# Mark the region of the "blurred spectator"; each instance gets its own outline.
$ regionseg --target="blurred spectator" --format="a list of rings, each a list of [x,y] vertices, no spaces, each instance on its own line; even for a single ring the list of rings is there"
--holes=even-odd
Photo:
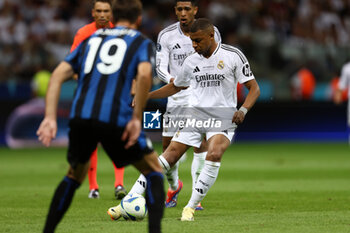
[[[329,82],[333,72],[328,63],[334,63],[337,67],[344,63],[350,51],[350,0],[344,0],[228,0],[201,0],[198,16],[210,18],[219,29],[224,42],[239,47],[249,58],[257,76],[266,78],[284,88],[288,87],[288,69],[293,69],[300,63],[305,64],[312,60],[321,71],[313,74],[318,81]],[[60,1],[40,0],[0,0],[0,54],[4,60],[0,62],[0,70],[7,70],[9,66],[12,74],[0,77],[2,81],[14,77],[21,81],[29,82],[34,73],[41,69],[46,69],[50,70],[69,52],[69,48],[77,29],[91,21],[91,10],[92,0],[64,0]],[[171,15],[173,1],[169,0],[156,0],[152,2],[143,0],[145,7],[142,32],[155,41],[160,29],[176,21]]]
[[[291,83],[291,89],[292,99],[295,100],[310,100],[313,95],[316,83],[315,78],[313,74],[310,70],[305,67],[302,67],[296,74],[292,76]]]
[[[50,80],[51,73],[49,71],[45,70],[39,70],[34,76],[31,84],[33,95],[40,98],[44,98],[46,94],[48,84]]]

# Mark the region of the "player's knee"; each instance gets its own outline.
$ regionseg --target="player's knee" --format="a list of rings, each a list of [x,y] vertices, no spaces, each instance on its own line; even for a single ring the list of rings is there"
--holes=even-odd
[[[177,160],[178,162],[178,157],[176,151],[168,151],[170,152],[163,153],[163,157],[165,158],[171,168],[172,167],[176,164]]]
[[[70,167],[67,174],[68,177],[76,181],[81,184],[84,180],[86,176],[89,167],[89,163],[84,163],[86,164],[79,164],[73,168],[71,165]]]
[[[214,162],[220,162],[222,157],[222,150],[221,150],[218,148],[208,151],[206,159],[207,160]]]

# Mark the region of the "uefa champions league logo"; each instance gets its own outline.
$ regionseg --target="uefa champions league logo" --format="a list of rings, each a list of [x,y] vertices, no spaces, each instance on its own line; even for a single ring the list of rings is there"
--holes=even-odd
[[[161,114],[158,109],[157,111],[145,111],[143,114],[143,128],[146,129],[161,129],[161,117],[159,117],[163,114]]]

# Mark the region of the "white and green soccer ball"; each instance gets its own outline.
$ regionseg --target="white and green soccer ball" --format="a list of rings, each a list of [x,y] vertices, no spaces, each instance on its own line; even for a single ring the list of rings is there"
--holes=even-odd
[[[144,219],[147,215],[148,209],[147,211],[146,201],[145,199],[142,195],[135,193],[131,194],[129,194],[124,197],[121,201],[120,206],[121,204],[121,214],[124,219],[129,220],[136,221],[140,221]]]

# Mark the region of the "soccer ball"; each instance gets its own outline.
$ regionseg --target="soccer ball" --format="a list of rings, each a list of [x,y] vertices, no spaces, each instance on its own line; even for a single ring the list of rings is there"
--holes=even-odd
[[[145,198],[141,195],[136,193],[132,193],[134,194],[129,194],[124,197],[121,201],[121,213],[124,219],[129,220],[136,221],[140,221],[144,219],[147,215],[147,209],[146,202]]]

